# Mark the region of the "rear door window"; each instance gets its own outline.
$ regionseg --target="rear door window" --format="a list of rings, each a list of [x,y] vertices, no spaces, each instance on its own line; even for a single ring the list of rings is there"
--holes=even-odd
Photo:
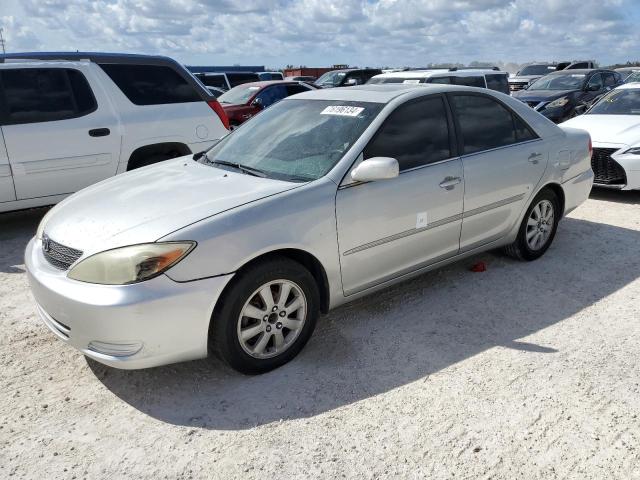
[[[427,80],[428,83],[441,84],[451,84],[451,77],[447,76],[443,76],[445,77],[433,77]]]
[[[54,68],[29,68],[27,69],[8,69],[0,71],[0,83],[5,111],[2,121],[3,124],[21,124],[54,121],[75,118],[89,114],[97,109],[96,100],[86,79],[80,71],[74,69]]]
[[[260,81],[259,77],[256,73],[246,72],[231,72],[227,73],[227,77],[232,88],[233,87],[246,83],[255,82]]]
[[[148,65],[100,64],[100,66],[131,102],[139,106],[150,105],[170,104],[202,101],[201,97],[194,87],[174,70],[168,66]]]
[[[264,88],[257,96],[257,98],[260,98],[262,105],[265,108],[288,96],[286,87],[283,85],[275,85]]]
[[[211,87],[215,87],[227,90],[229,87],[224,76],[225,75],[214,75],[207,74],[203,75],[199,75],[198,78],[202,81],[205,86]]]
[[[509,94],[509,88],[508,79],[506,74],[487,74],[485,76],[487,88],[507,94]]]
[[[478,76],[453,76],[453,84],[456,85],[476,87],[484,88],[486,87],[485,80],[483,74]]]
[[[452,105],[460,130],[462,138],[464,154],[471,154],[482,151],[510,145],[519,142],[536,138],[535,134],[520,117],[514,114],[499,102],[486,96],[456,94],[450,96]]]
[[[286,85],[287,95],[288,96],[294,95],[300,93],[309,91],[310,89],[301,85]]]
[[[402,171],[446,159],[451,157],[448,122],[444,102],[440,96],[411,101],[400,106],[390,114],[363,152],[365,159],[379,156],[396,158]]]

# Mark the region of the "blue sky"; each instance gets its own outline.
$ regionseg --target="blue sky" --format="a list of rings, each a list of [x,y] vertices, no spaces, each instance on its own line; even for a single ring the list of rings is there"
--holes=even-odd
[[[8,51],[43,50],[87,50],[166,54],[188,64],[251,64],[281,67],[287,64],[321,66],[342,63],[364,66],[416,66],[444,62],[498,61],[522,63],[537,60],[595,59],[602,65],[630,60],[640,60],[640,0],[632,0],[357,0],[94,0],[0,0],[0,25],[4,30]]]

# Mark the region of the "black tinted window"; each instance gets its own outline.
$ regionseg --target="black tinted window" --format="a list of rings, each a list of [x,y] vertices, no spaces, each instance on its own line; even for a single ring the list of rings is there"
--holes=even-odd
[[[95,110],[97,106],[94,96],[83,74],[76,70],[59,68],[45,69],[9,69],[0,71],[0,82],[3,87],[6,112],[6,123],[13,124],[42,122],[69,119],[85,115]]]
[[[464,145],[464,153],[468,154],[512,144],[527,139],[526,125],[501,104],[488,97],[476,95],[455,95],[451,97],[454,110],[460,127]],[[519,122],[519,127],[514,123],[516,118]],[[533,134],[529,131],[529,135]]]
[[[257,74],[248,72],[235,72],[231,73],[227,73],[227,78],[232,88],[233,87],[246,83],[255,82],[260,80]]]
[[[428,83],[441,84],[451,84],[451,77],[446,76],[448,77],[435,77],[428,79]]]
[[[512,114],[515,129],[516,133],[516,138],[518,142],[532,140],[538,137],[517,114]]]
[[[144,65],[100,64],[101,67],[133,104],[140,105],[149,105],[168,104],[201,101],[202,99],[196,90],[187,81],[171,68],[166,66]]]
[[[305,87],[301,85],[287,85],[286,87],[288,96],[294,95],[300,93],[309,91],[309,88]]]
[[[604,86],[607,87],[613,87],[617,84],[616,79],[613,73],[608,73],[608,72],[603,74],[604,80]]]
[[[485,76],[487,88],[507,94],[509,94],[509,86],[508,82],[507,75],[503,74],[487,74]]]
[[[453,76],[452,79],[454,85],[458,85],[476,87],[485,88],[485,83],[484,76],[473,76],[461,77]]]
[[[267,87],[260,92],[257,96],[257,98],[260,98],[262,102],[262,106],[265,108],[281,100],[287,96],[287,90],[285,86],[281,85],[275,85]]]
[[[223,75],[198,75],[198,78],[202,81],[204,85],[211,87],[215,87],[224,89],[228,89],[227,83]]]
[[[442,98],[437,97],[411,102],[400,106],[388,117],[364,151],[364,159],[379,156],[397,158],[401,170],[405,170],[451,157],[446,112]]]

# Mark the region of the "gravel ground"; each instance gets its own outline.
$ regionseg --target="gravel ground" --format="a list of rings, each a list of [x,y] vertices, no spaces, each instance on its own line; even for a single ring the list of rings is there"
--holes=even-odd
[[[0,478],[109,478],[170,479],[195,478],[292,479],[299,478],[640,479],[640,280],[640,193],[599,192],[561,223],[554,245],[540,261],[522,264],[491,252],[423,276],[337,310],[322,318],[309,344],[297,359],[279,370],[257,377],[240,376],[217,362],[199,361],[141,371],[118,371],[88,360],[56,339],[37,318],[24,271],[22,253],[44,210],[0,215]],[[469,266],[480,260],[487,262],[487,272],[471,273]]]

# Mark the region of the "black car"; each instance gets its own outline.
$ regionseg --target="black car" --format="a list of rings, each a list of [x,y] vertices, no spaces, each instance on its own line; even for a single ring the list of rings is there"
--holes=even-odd
[[[559,123],[582,113],[588,108],[602,95],[623,83],[622,76],[617,72],[609,70],[595,69],[573,69],[551,73],[537,80],[525,89],[512,93],[513,97],[527,104],[552,121]]]
[[[359,85],[364,84],[372,77],[382,73],[382,70],[378,69],[373,69],[366,68],[362,69],[345,69],[329,71],[321,76],[315,83],[322,88],[328,88]]]

